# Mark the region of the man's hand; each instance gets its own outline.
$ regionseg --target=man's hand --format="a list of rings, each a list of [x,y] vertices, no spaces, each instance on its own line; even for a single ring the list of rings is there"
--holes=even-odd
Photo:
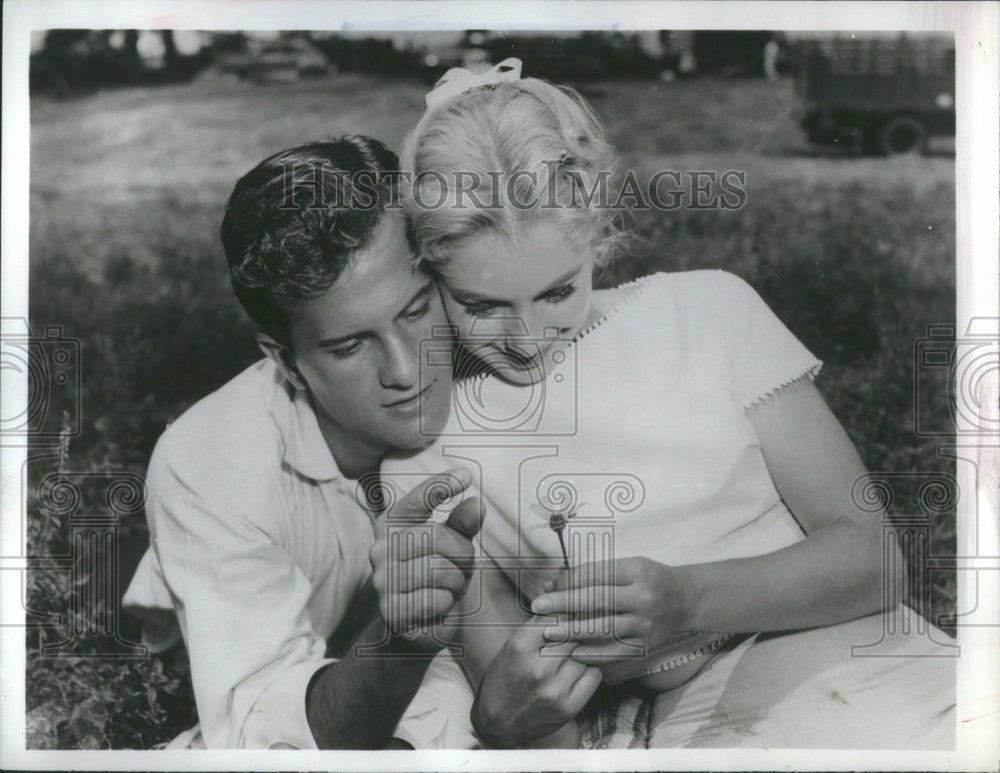
[[[599,669],[583,665],[571,658],[575,643],[546,644],[539,619],[533,618],[529,623],[517,629],[504,645],[483,676],[471,713],[473,726],[484,744],[493,748],[511,748],[527,746],[531,742],[559,731],[581,711],[600,683],[602,674]]]
[[[480,529],[483,505],[477,496],[462,501],[450,514],[446,525],[428,521],[434,509],[449,499],[459,495],[469,487],[473,478],[467,470],[455,470],[432,476],[410,491],[393,506],[377,528],[377,538],[370,550],[370,558],[374,571],[372,581],[379,598],[379,608],[391,636],[402,636],[413,647],[427,651],[440,649],[444,640],[438,625],[443,617],[466,592],[473,570],[473,547],[470,540]]]
[[[626,558],[577,566],[546,584],[546,592],[533,600],[532,611],[538,615],[558,614],[560,624],[546,629],[545,638],[551,641],[579,644],[572,657],[581,663],[596,664],[642,655],[688,635],[689,605],[685,591],[672,568],[647,558]]]

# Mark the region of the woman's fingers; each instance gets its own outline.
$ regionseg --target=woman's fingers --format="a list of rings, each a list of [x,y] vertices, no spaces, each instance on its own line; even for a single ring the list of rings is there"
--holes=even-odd
[[[563,620],[557,624],[546,628],[544,634],[546,639],[553,642],[603,642],[609,639],[622,639],[628,637],[638,637],[643,633],[641,620],[630,614],[623,614],[582,619],[574,619],[570,622]]]
[[[540,595],[532,601],[531,611],[538,616],[551,614],[568,615],[574,618],[593,618],[611,616],[631,611],[628,602],[629,595],[625,586],[604,585],[580,587],[564,590],[558,590]]]
[[[628,558],[585,563],[573,567],[568,571],[560,572],[558,576],[545,584],[546,591],[607,585],[627,585],[633,580],[634,574],[633,560]]]
[[[630,658],[638,659],[646,657],[648,648],[638,640],[631,638],[627,638],[599,644],[582,644],[573,651],[572,659],[583,664],[595,666]]]

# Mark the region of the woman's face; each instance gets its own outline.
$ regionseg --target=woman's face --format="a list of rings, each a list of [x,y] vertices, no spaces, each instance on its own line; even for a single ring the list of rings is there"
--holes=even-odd
[[[464,347],[489,365],[502,378],[514,384],[534,384],[545,377],[544,353],[556,340],[572,338],[588,323],[591,311],[594,260],[592,247],[583,249],[568,239],[560,228],[550,222],[529,225],[516,240],[510,240],[492,231],[465,241],[446,255],[440,275],[444,302],[449,320],[458,327],[459,338]]]

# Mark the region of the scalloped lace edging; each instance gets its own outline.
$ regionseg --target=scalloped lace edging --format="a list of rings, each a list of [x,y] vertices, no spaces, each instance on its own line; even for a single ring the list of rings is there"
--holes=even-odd
[[[657,277],[663,276],[667,272],[656,272],[621,284],[611,289],[622,290],[635,287],[635,292],[631,292],[614,305],[605,315],[583,328],[571,339],[565,344],[567,348],[577,345],[581,340],[595,331],[641,297]],[[476,379],[485,380],[493,375],[487,370],[455,379],[455,383],[472,381]]]
[[[786,379],[770,389],[759,395],[743,406],[744,411],[752,409],[760,405],[767,400],[775,396],[780,392],[807,378],[811,381],[815,380],[823,365],[822,361],[817,361],[792,377]]]
[[[571,339],[569,346],[574,345],[603,325],[641,297],[656,277],[660,276],[664,272],[658,272],[650,275],[643,276],[617,286],[615,290],[622,290],[635,287],[635,291],[630,293],[613,306],[605,315],[582,329]]]

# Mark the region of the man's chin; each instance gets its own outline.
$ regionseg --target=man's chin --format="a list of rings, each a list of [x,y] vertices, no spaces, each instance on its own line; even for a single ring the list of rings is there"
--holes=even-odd
[[[433,442],[444,430],[450,415],[450,400],[449,403],[437,410],[428,409],[423,411],[417,416],[402,423],[397,423],[397,429],[394,433],[394,447],[403,450],[417,450]]]

